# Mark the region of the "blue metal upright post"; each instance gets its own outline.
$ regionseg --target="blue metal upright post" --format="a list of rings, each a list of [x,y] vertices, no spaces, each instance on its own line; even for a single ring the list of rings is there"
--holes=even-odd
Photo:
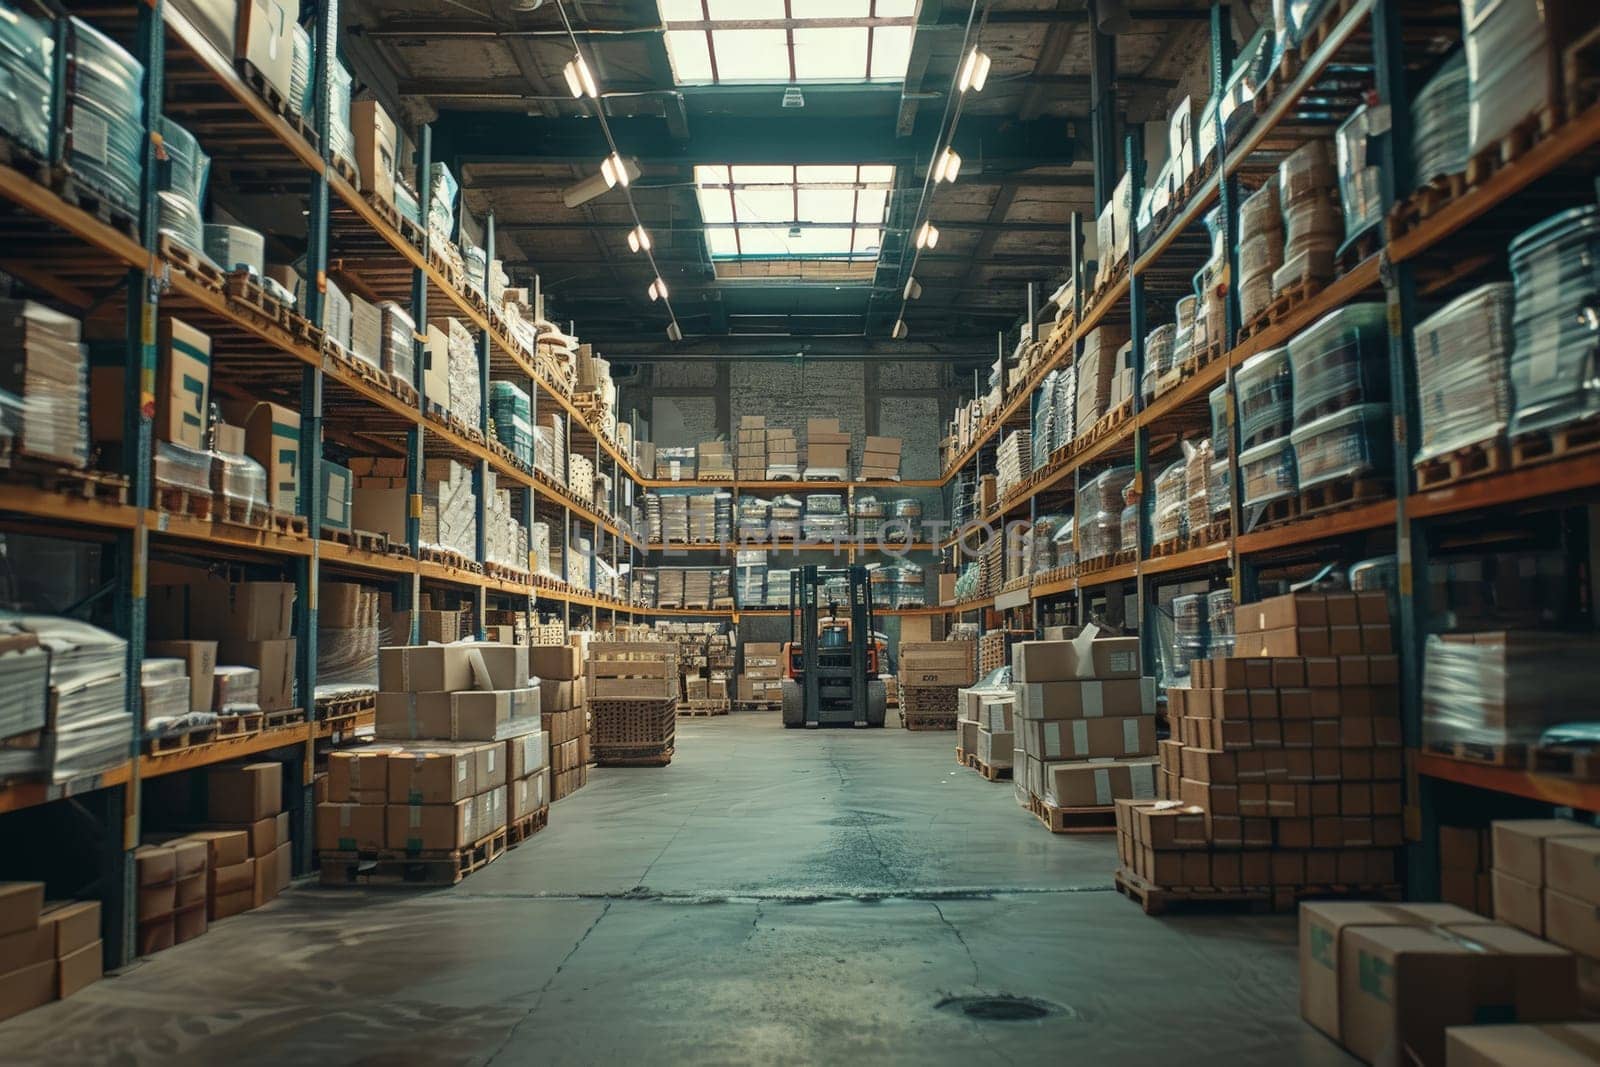
[[[419,399],[419,422],[407,433],[407,490],[406,535],[412,559],[420,558],[420,543],[426,435],[425,414],[432,403],[448,405],[448,397],[435,398],[428,395],[426,369],[430,354],[427,342],[429,332],[428,313],[428,279],[425,269],[414,268],[412,274],[412,314],[416,328],[414,368],[414,379]],[[431,209],[431,126],[423,125],[419,130],[416,178],[423,245],[421,251],[425,261],[431,245],[431,228],[429,224]],[[408,583],[411,630],[402,640],[414,643],[420,640],[420,617],[415,609],[420,603],[420,577],[413,571]]]
[[[479,336],[479,422],[486,442],[490,441],[490,373],[493,350],[492,321],[485,315],[485,328]],[[476,521],[476,559],[481,564],[487,563],[487,529],[488,501],[491,472],[488,460],[480,460],[476,467],[475,480],[478,491]],[[484,233],[484,269],[481,281],[486,307],[490,301],[490,278],[495,247],[493,211],[486,215]],[[481,583],[476,591],[477,627],[480,640],[486,636],[487,590]]]

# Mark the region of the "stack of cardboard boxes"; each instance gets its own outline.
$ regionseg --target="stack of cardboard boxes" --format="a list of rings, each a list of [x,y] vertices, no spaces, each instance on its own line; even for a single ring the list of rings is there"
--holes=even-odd
[[[320,582],[318,595],[317,698],[333,698],[375,691],[377,683],[376,663],[379,640],[378,593],[356,583]]]
[[[1600,829],[1567,819],[1501,820],[1491,825],[1493,917],[1572,951],[1578,958],[1579,981],[1589,1006],[1600,1006]]]
[[[98,901],[45,902],[43,882],[0,882],[0,957],[0,1021],[70,995],[102,977],[101,911]]]
[[[558,644],[535,644],[528,648],[530,674],[539,680],[543,729],[548,739],[552,773],[551,800],[560,800],[585,784],[590,741],[587,723],[587,695],[581,648],[575,643]]]
[[[902,642],[899,648],[899,689],[902,725],[912,729],[956,729],[960,689],[975,683],[976,644],[969,641]]]
[[[419,541],[423,545],[458,553],[470,560],[476,559],[476,542],[477,500],[470,468],[452,459],[437,458],[424,460],[422,513],[420,519]]]
[[[1440,826],[1438,836],[1439,843],[1440,897],[1443,901],[1486,916],[1494,915],[1491,872],[1491,844],[1489,831],[1485,828]]]
[[[741,641],[742,668],[737,683],[737,697],[741,704],[775,704],[782,701],[782,679],[784,675],[783,644],[779,642],[757,642]]]
[[[1014,765],[1016,742],[1016,695],[1013,690],[1002,688],[967,688],[960,691],[959,741],[956,758],[965,765],[972,765],[992,781],[1009,777]]]
[[[568,469],[567,486],[572,496],[581,503],[592,505],[594,501],[594,479],[595,471],[593,461],[578,452],[569,452],[567,458]]]
[[[204,664],[210,644],[215,642],[213,687],[213,707],[219,709],[235,701],[218,699],[241,686],[248,689],[248,677],[239,677],[234,667],[250,667],[256,672],[257,692],[255,702],[263,712],[294,710],[296,643],[292,635],[294,585],[286,582],[253,581],[231,582],[209,576],[188,584],[151,586],[150,637],[157,639],[167,655],[179,655],[187,660],[196,695],[201,692],[195,664]]]
[[[902,445],[901,438],[868,435],[865,440],[865,449],[862,455],[858,477],[862,480],[898,480]]]
[[[497,487],[495,471],[485,471],[486,512],[485,519],[485,562],[523,573],[527,570],[529,535],[514,508],[511,491]]]
[[[754,415],[743,415],[740,420],[737,432],[736,453],[736,476],[739,481],[765,481],[768,460],[767,443],[767,433],[764,416]]]
[[[406,459],[402,457],[351,457],[350,468],[353,481],[351,501],[351,525],[356,529],[384,534],[393,548],[407,546],[405,525],[408,488]]]
[[[1070,640],[1020,642],[1012,648],[1012,665],[1016,703],[1016,776],[1031,798],[1044,807],[1059,809],[1105,808],[1122,798],[1154,798],[1156,785],[1155,680],[1142,676],[1138,637],[1100,637],[1092,625]]]
[[[80,343],[81,323],[76,319],[30,301],[0,301],[0,337],[10,358],[0,361],[0,389],[22,400],[18,419],[20,431],[13,446],[17,452],[73,467],[82,467],[88,462],[89,444],[85,416],[89,409],[89,384],[88,361]],[[200,419],[204,419],[204,397],[200,397]],[[183,411],[193,414],[192,408],[186,403]]]
[[[733,453],[728,442],[720,440],[699,442],[697,449],[697,462],[698,478],[705,480],[732,480],[734,476],[734,462]]]
[[[1141,840],[1135,810],[1118,811],[1124,874],[1161,888],[1240,891],[1287,906],[1308,887],[1338,885],[1391,895],[1397,878],[1395,849],[1402,844],[1401,795],[1402,763],[1396,656],[1385,652],[1361,652],[1362,647],[1386,647],[1387,636],[1367,633],[1388,626],[1384,594],[1294,593],[1239,608],[1239,648],[1277,653],[1194,661],[1195,688],[1168,690],[1173,739],[1161,743],[1160,799],[1178,801],[1203,813],[1206,837],[1177,845]],[[1326,654],[1329,647],[1353,650]]]
[[[831,418],[814,418],[807,420],[807,458],[804,478],[808,480],[833,480],[844,481],[849,479],[851,435],[840,431],[839,420]]]
[[[482,428],[482,398],[478,356],[471,333],[461,319],[449,318],[446,330],[447,385],[449,401],[447,407],[450,415],[469,427]]]
[[[766,466],[765,477],[769,480],[797,480],[800,476],[800,471],[798,447],[795,431],[789,428],[769,427],[766,432]]]

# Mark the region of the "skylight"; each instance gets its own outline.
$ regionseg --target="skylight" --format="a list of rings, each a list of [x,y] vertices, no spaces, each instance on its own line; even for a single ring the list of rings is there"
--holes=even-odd
[[[869,270],[880,254],[888,192],[893,187],[895,168],[891,165],[696,165],[695,166],[696,191],[712,257],[720,276],[756,276],[750,264],[757,261],[791,260],[791,274],[839,274],[838,264]],[[811,261],[812,269],[796,266],[792,261]]]
[[[911,47],[916,0],[657,0],[665,28],[666,45],[678,84],[798,83],[815,82],[898,81],[904,78]]]

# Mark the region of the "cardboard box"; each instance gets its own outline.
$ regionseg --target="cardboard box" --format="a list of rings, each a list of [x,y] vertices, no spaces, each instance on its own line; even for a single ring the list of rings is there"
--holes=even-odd
[[[237,58],[248,61],[283,99],[292,97],[293,44],[292,30],[299,17],[299,0],[239,0],[236,36]]]
[[[1498,820],[1491,824],[1493,868],[1530,886],[1541,887],[1545,884],[1545,851],[1548,840],[1566,837],[1600,837],[1600,829],[1564,819],[1526,819],[1522,820]]]
[[[583,665],[578,647],[567,645],[530,645],[527,650],[529,675],[542,680],[572,680],[583,676]]]
[[[277,876],[274,888],[274,897],[289,887],[293,879],[293,858],[291,854],[292,844],[286,841],[278,847],[274,855],[274,870]]]
[[[1064,719],[1154,715],[1156,710],[1156,691],[1154,678],[1124,678],[1020,684],[1016,686],[1018,715],[1031,719]]]
[[[66,998],[101,978],[103,974],[103,945],[98,938],[80,947],[59,957],[56,994],[58,998]]]
[[[390,757],[388,773],[389,792],[387,799],[391,804],[448,804],[469,798],[479,791],[476,753],[470,748],[429,747],[425,749],[398,752]]]
[[[208,878],[208,871],[204,869],[197,873],[178,879],[176,883],[175,907],[178,912],[198,904],[203,908],[209,895]]]
[[[56,931],[52,926],[39,925],[0,937],[0,975],[20,968],[55,959]]]
[[[231,416],[245,426],[247,454],[263,466],[267,473],[267,502],[274,511],[285,514],[299,513],[300,413],[281,405],[263,401],[255,404],[245,419],[238,420],[236,408]]]
[[[1547,888],[1542,895],[1543,936],[1551,942],[1591,959],[1600,959],[1600,909],[1593,903]]]
[[[1553,837],[1545,841],[1544,855],[1545,887],[1585,903],[1600,905],[1600,835],[1587,835],[1579,837]],[[1600,958],[1600,951],[1589,954]],[[1443,841],[1441,836],[1441,852],[1443,852]]]
[[[155,438],[198,450],[205,449],[205,435],[209,406],[209,388],[211,368],[211,339],[207,334],[170,315],[161,317],[158,344],[157,414],[152,430]]]
[[[279,846],[277,815],[270,815],[240,827],[246,833],[249,843],[249,853],[252,858],[260,858],[273,852]]]
[[[147,641],[146,652],[147,657],[166,657],[184,659],[191,690],[190,711],[199,713],[213,710],[214,677],[217,660],[218,645],[217,641],[188,640],[184,641]]]
[[[388,767],[390,754],[400,751],[399,746],[376,744],[360,748],[330,752],[328,760],[328,799],[337,802],[384,804],[388,799]]]
[[[379,692],[376,703],[375,732],[379,738],[400,739],[491,740],[502,740],[506,729],[523,730],[511,725],[526,720],[536,720],[540,713],[538,689],[530,687],[516,690],[400,693]]]
[[[397,130],[394,122],[380,103],[374,100],[362,100],[351,103],[351,124],[354,140],[360,192],[376,194],[386,202],[393,203],[395,198],[395,174],[397,154]]]
[[[234,638],[226,638],[218,643],[218,657],[227,665],[255,667],[259,676],[258,703],[262,711],[288,710],[296,707],[295,686],[296,640],[291,638],[252,641]]]
[[[70,954],[92,943],[98,943],[101,926],[101,907],[98,901],[59,901],[46,904],[41,915],[40,926],[49,930],[53,956],[59,958]],[[6,969],[4,960],[0,958],[0,969]]]
[[[260,581],[230,582],[207,580],[183,588],[189,630],[219,638],[218,664],[239,663],[243,661],[228,659],[222,644],[229,640],[252,642],[291,638],[293,622],[294,588],[293,583]]]
[[[1326,627],[1330,624],[1326,596],[1320,593],[1298,592],[1265,599],[1252,604],[1239,605],[1235,613],[1235,626],[1237,634],[1258,633],[1281,629]]]
[[[216,894],[212,896],[208,905],[208,920],[213,922],[251,910],[254,906],[253,885],[247,884],[244,888],[222,894]]]
[[[1024,738],[1024,749],[1046,761],[1156,755],[1155,716],[1139,715],[1117,718],[1054,720],[1023,720],[1019,732]]]
[[[976,735],[977,747],[977,758],[988,767],[993,768],[1011,767],[1013,763],[1013,753],[1016,736],[1013,732],[997,732],[979,728]]]
[[[535,730],[507,740],[505,745],[506,755],[504,772],[505,780],[510,781],[526,778],[547,766],[548,758],[548,736],[541,730]]]
[[[1580,1067],[1600,1061],[1600,1023],[1571,1022],[1545,1024],[1452,1026],[1445,1031],[1445,1063],[1450,1067],[1525,1067],[1536,1064],[1542,1067]]]
[[[474,818],[475,802],[469,798],[450,804],[427,805],[393,804],[386,806],[386,847],[411,852],[461,849],[477,840]]]
[[[276,898],[278,882],[277,865],[277,852],[273,851],[261,857],[256,858],[254,862],[252,884],[252,907],[260,907]]]
[[[1030,641],[1017,643],[1012,650],[1014,680],[1021,683],[1064,681],[1086,678],[1108,679],[1137,678],[1142,674],[1138,638],[1094,638],[1095,628],[1089,627],[1076,639],[1064,641]]]
[[[58,993],[57,976],[58,961],[52,959],[0,975],[0,1020],[4,1020],[45,1004],[56,998]]]
[[[580,705],[579,686],[577,680],[551,679],[541,679],[539,684],[541,712],[569,710]],[[741,679],[742,684],[749,679]]]
[[[249,836],[245,832],[232,830],[222,831],[213,830],[190,833],[183,840],[203,842],[207,848],[207,870],[233,866],[244,863],[249,857]]]
[[[282,764],[275,762],[261,762],[242,765],[223,765],[211,768],[206,774],[207,796],[207,817],[211,820],[234,823],[252,823],[277,814],[282,808]]]
[[[1154,760],[1116,761],[1111,760],[1042,764],[1043,798],[1047,803],[1064,808],[1108,806],[1118,799],[1155,799],[1155,775],[1159,764]]]
[[[320,803],[316,811],[316,846],[319,851],[353,852],[378,850],[386,846],[386,804]]]
[[[392,646],[379,649],[379,689],[390,692],[453,692],[470,689],[493,690],[525,689],[529,683],[527,651],[519,646],[485,643],[433,646]]]
[[[181,944],[204,934],[208,928],[208,899],[202,894],[199,903],[186,908],[180,907],[173,917],[174,940],[175,944]]]
[[[38,926],[44,902],[44,882],[0,882],[0,936],[32,929]]]
[[[406,545],[407,489],[404,484],[394,486],[365,484],[374,480],[358,478],[351,494],[351,525],[357,529],[386,534],[392,544]],[[404,638],[410,632],[408,627],[396,635]]]
[[[141,845],[134,852],[137,884],[142,888],[172,885],[176,877],[176,851],[169,846]]]

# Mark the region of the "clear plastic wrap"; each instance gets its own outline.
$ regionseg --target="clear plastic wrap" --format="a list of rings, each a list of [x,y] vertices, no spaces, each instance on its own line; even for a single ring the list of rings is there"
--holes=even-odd
[[[153,481],[158,489],[178,490],[192,495],[209,497],[211,490],[211,454],[205,451],[193,449],[176,443],[158,440],[153,443]]]
[[[1353,239],[1381,221],[1384,215],[1382,172],[1377,155],[1369,150],[1378,131],[1374,130],[1371,110],[1364,104],[1355,110],[1336,132],[1339,184],[1346,240]]]
[[[1131,467],[1113,467],[1080,485],[1075,510],[1080,562],[1091,560],[1115,554],[1121,548],[1121,519],[1125,504],[1124,492],[1133,473]]]
[[[865,543],[875,541],[882,537],[884,521],[886,512],[882,500],[874,494],[866,493],[852,499],[850,506],[854,537],[859,542]]]
[[[1326,482],[1389,474],[1392,470],[1392,429],[1390,425],[1390,407],[1386,404],[1361,404],[1338,411],[1295,429],[1290,437],[1294,445],[1295,467],[1299,488],[1303,490]]]
[[[415,379],[415,321],[406,308],[393,301],[384,301],[379,306],[382,316],[382,334],[381,363],[382,369],[410,385]]]
[[[1064,447],[1073,440],[1076,426],[1077,371],[1075,366],[1066,366],[1059,371],[1053,398],[1055,417],[1056,434],[1052,444],[1052,451]]]
[[[116,635],[74,619],[43,615],[16,615],[0,623],[0,632],[33,633],[49,654],[49,700],[54,749],[0,746],[0,777],[41,775],[57,782],[113,767],[127,759],[129,740],[135,729],[126,698],[126,641]]]
[[[1469,292],[1421,322],[1413,333],[1421,427],[1417,460],[1423,460],[1502,435],[1509,421],[1511,396],[1510,362],[1513,345],[1514,290],[1510,283],[1491,283]]]
[[[1060,522],[1052,538],[1055,560],[1054,567],[1059,568],[1074,566],[1077,561],[1075,546],[1075,517],[1065,517]]]
[[[264,274],[265,256],[265,240],[261,232],[240,226],[221,224],[206,224],[203,229],[204,251],[224,272],[247,270],[253,276],[259,278]]]
[[[1192,660],[1207,658],[1208,652],[1208,601],[1205,594],[1193,593],[1174,597],[1171,605],[1173,624],[1172,651],[1172,668],[1167,674],[1176,685],[1189,685]]]
[[[1470,151],[1474,154],[1493,148],[1525,119],[1552,105],[1558,109],[1563,103],[1562,52],[1571,42],[1581,39],[1600,17],[1600,9],[1590,0],[1463,0],[1461,8],[1469,76]]]
[[[63,88],[65,143],[65,160],[72,174],[125,212],[138,215],[145,132],[143,65],[114,41],[78,17],[68,19],[68,51]]]
[[[1190,533],[1198,532],[1209,524],[1211,516],[1209,498],[1209,480],[1213,457],[1211,439],[1203,439],[1195,445],[1184,444],[1186,456],[1184,463],[1184,529]]]
[[[481,389],[479,355],[471,333],[460,319],[452,318],[448,322],[448,374],[450,395],[449,410],[453,416],[471,428],[481,428]]]
[[[490,413],[495,437],[523,463],[531,466],[533,459],[532,408],[528,393],[511,382],[495,379],[490,386]]]
[[[215,666],[213,677],[213,706],[219,716],[227,716],[259,712],[259,669],[250,666],[220,665]]]
[[[1439,70],[1417,94],[1412,104],[1413,160],[1416,184],[1421,187],[1440,177],[1461,173],[1466,169],[1470,145],[1468,68],[1465,50],[1458,50]]]
[[[0,390],[7,400],[0,405],[0,419],[16,431],[10,434],[14,448],[29,455],[75,467],[85,466],[89,458],[88,410],[89,394],[88,358],[80,341],[82,327],[77,319],[33,301],[4,300],[0,302],[0,348],[7,356],[6,384],[22,394],[13,400],[10,393]]]
[[[1586,717],[1585,710],[1593,707],[1594,661],[1600,654],[1600,641],[1592,635],[1543,631],[1510,632],[1428,636],[1423,667],[1423,741],[1429,744],[1461,743],[1487,745],[1535,744],[1546,727]]]
[[[1038,517],[1033,523],[1030,531],[1031,539],[1030,545],[1031,553],[1027,566],[1028,573],[1035,575],[1046,573],[1056,567],[1056,538],[1063,524],[1068,521],[1065,516],[1053,513]]]
[[[1323,415],[1359,404],[1388,401],[1389,389],[1387,310],[1384,304],[1350,304],[1331,312],[1291,339],[1287,347],[1293,375],[1293,410],[1295,425],[1303,425]]]
[[[1175,345],[1177,330],[1176,324],[1163,324],[1148,333],[1145,340],[1144,367],[1141,389],[1147,401],[1156,397],[1158,384],[1163,377],[1175,369]]]
[[[246,455],[212,452],[210,457],[210,486],[216,505],[232,521],[254,524],[270,515],[271,509],[267,494],[267,473],[262,465]]]
[[[433,162],[430,168],[430,187],[428,228],[438,238],[448,241],[454,238],[456,201],[459,191],[459,186],[447,164]]]
[[[1118,547],[1124,552],[1137,551],[1139,547],[1139,506],[1137,502],[1126,503],[1121,511],[1118,525],[1119,533]]]
[[[1186,533],[1188,508],[1187,492],[1188,462],[1184,459],[1172,463],[1157,476],[1155,483],[1153,534],[1153,543],[1160,544],[1176,540]],[[1186,450],[1193,451],[1192,447],[1185,443]]]
[[[1226,587],[1209,592],[1207,596],[1207,617],[1209,633],[1208,655],[1226,657],[1233,653],[1236,641],[1235,610],[1231,589]]]
[[[7,7],[0,7],[0,128],[15,141],[42,158],[49,157],[50,119],[55,43],[49,24]]]
[[[1211,463],[1208,471],[1207,490],[1208,510],[1213,521],[1228,518],[1231,510],[1231,474],[1227,458]]]
[[[167,234],[190,250],[203,251],[205,240],[202,207],[208,183],[210,160],[191,133],[166,116],[160,118],[160,132],[168,160],[158,196],[158,225],[160,232]]]
[[[1261,352],[1247,359],[1236,372],[1235,383],[1238,394],[1239,437],[1242,449],[1247,450],[1270,440],[1285,438],[1293,428],[1295,413],[1295,379],[1291,369],[1290,348],[1284,347]]]
[[[890,502],[887,508],[884,535],[886,542],[893,544],[916,543],[920,538],[922,526],[923,509],[921,501],[913,498],[904,498]]]
[[[1509,367],[1513,390],[1512,432],[1517,433],[1561,426],[1600,414],[1600,373],[1597,369],[1596,292],[1600,287],[1600,208],[1588,206],[1559,213],[1519,235],[1509,247],[1515,294],[1515,344]]]
[[[1198,303],[1197,297],[1189,295],[1181,298],[1175,304],[1175,325],[1172,360],[1174,366],[1181,368],[1187,364],[1193,354],[1194,326]]]
[[[329,86],[329,106],[330,118],[329,147],[333,157],[347,162],[355,170],[355,146],[351,126],[351,111],[352,75],[335,56],[332,65],[332,76]]]
[[[1229,393],[1227,384],[1223,384],[1212,390],[1208,395],[1208,403],[1210,414],[1212,451],[1215,459],[1224,461],[1229,453],[1232,435],[1227,413]]]
[[[1274,298],[1273,278],[1282,265],[1283,248],[1281,231],[1272,231],[1255,235],[1242,245],[1240,251],[1240,264],[1241,282],[1239,288],[1240,314],[1242,322],[1252,323],[1268,310]]]
[[[1314,139],[1303,144],[1284,159],[1279,168],[1279,201],[1286,215],[1285,222],[1287,228],[1289,221],[1287,214],[1290,208],[1305,201],[1326,202],[1329,194],[1337,186],[1337,170],[1331,144],[1328,140]]]
[[[1357,562],[1350,567],[1348,577],[1349,584],[1352,591],[1365,591],[1398,589],[1398,560],[1396,556],[1390,555]]]
[[[315,57],[315,42],[308,30],[297,23],[291,29],[293,40],[289,98],[286,102],[291,113],[300,117],[314,116],[315,109],[313,65]]]
[[[1240,457],[1240,468],[1242,487],[1241,504],[1245,507],[1255,507],[1295,495],[1298,491],[1293,444],[1289,437],[1285,436],[1242,451]]]
[[[1281,267],[1273,272],[1271,286],[1274,296],[1280,295],[1294,287],[1303,284],[1318,288],[1324,286],[1335,277],[1335,250],[1331,243],[1321,243],[1317,247],[1305,249],[1286,259]]]
[[[330,280],[326,284],[323,305],[323,327],[327,337],[341,346],[346,352],[350,352],[353,323],[353,315],[351,301],[338,286]]]

